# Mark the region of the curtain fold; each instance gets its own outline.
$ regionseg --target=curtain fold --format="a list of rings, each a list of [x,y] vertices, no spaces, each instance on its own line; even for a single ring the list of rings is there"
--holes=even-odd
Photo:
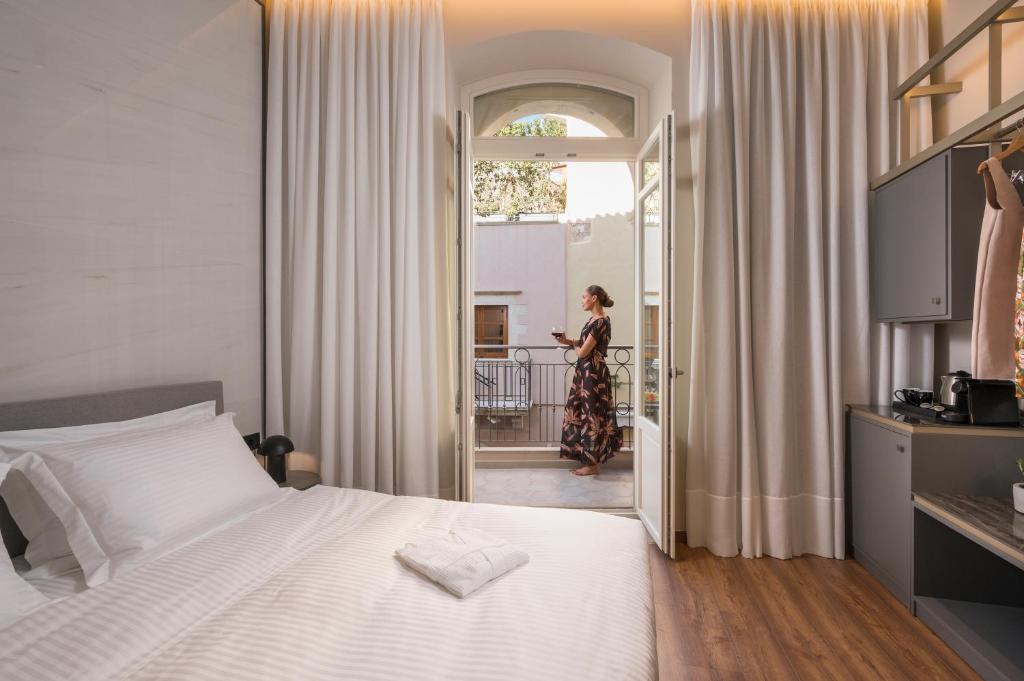
[[[689,544],[723,555],[790,557],[805,553],[842,557],[845,550],[844,491],[844,404],[876,402],[891,391],[891,382],[920,368],[931,383],[930,326],[911,330],[871,323],[868,292],[868,182],[896,163],[897,119],[888,91],[927,58],[927,1],[861,0],[770,2],[755,0],[694,0],[691,63],[692,153],[696,218],[691,400],[686,463],[686,525]],[[915,147],[930,142],[930,118],[925,108],[915,111]]]
[[[387,492],[437,497],[439,448],[451,438],[442,425],[447,417],[443,395],[447,296],[441,271],[445,264],[443,182],[437,161],[443,154],[446,109],[441,5],[440,0],[268,0],[267,166],[266,175],[266,402],[268,431],[289,434],[298,449],[318,455],[325,483]]]

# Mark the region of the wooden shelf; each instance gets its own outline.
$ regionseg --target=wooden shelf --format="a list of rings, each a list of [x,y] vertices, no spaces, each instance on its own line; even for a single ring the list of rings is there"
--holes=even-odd
[[[875,190],[901,175],[956,146],[967,143],[970,139],[983,133],[994,126],[1024,109],[1024,91],[1016,95],[939,141],[870,182],[870,189]]]
[[[1009,499],[998,499],[958,494],[937,494],[915,493],[913,505],[963,536],[1024,571],[1024,523],[1017,516]]]
[[[933,55],[907,79],[892,90],[891,99],[901,102],[900,121],[900,165],[871,181],[870,188],[874,190],[955,146],[989,137],[984,142],[995,141],[1006,129],[993,136],[992,131],[1000,122],[1024,109],[1024,91],[1003,102],[1001,85],[1002,75],[1002,25],[1024,21],[1024,8],[1013,8],[1017,0],[995,0],[985,11]],[[938,94],[952,94],[962,90],[962,83],[919,84],[978,35],[989,28],[989,81],[988,104],[990,111],[941,140],[910,158],[908,103],[911,96],[932,96]]]

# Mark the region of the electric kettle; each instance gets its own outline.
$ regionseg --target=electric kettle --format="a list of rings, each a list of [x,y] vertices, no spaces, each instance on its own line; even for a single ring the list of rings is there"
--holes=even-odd
[[[967,400],[966,380],[971,378],[971,374],[963,370],[940,376],[940,384],[936,394],[937,402],[948,409],[952,409],[957,411],[966,412],[968,407]]]

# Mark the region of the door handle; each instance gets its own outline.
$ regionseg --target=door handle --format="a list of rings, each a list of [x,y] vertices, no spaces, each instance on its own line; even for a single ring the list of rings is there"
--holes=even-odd
[[[685,371],[677,368],[672,370],[671,369],[670,374],[672,377],[676,377],[681,376],[685,374]]]

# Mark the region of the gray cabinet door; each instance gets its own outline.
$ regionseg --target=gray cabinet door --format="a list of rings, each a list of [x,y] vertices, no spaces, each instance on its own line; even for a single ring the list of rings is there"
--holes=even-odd
[[[933,159],[878,189],[872,197],[871,226],[871,282],[874,317],[880,320],[903,320],[941,318],[948,314],[947,285],[948,280],[947,229],[948,207],[947,192],[948,154]]]
[[[853,543],[856,559],[909,608],[911,600],[912,542],[913,508],[911,498],[910,475],[911,440],[909,436],[857,418],[852,418],[850,436]]]

